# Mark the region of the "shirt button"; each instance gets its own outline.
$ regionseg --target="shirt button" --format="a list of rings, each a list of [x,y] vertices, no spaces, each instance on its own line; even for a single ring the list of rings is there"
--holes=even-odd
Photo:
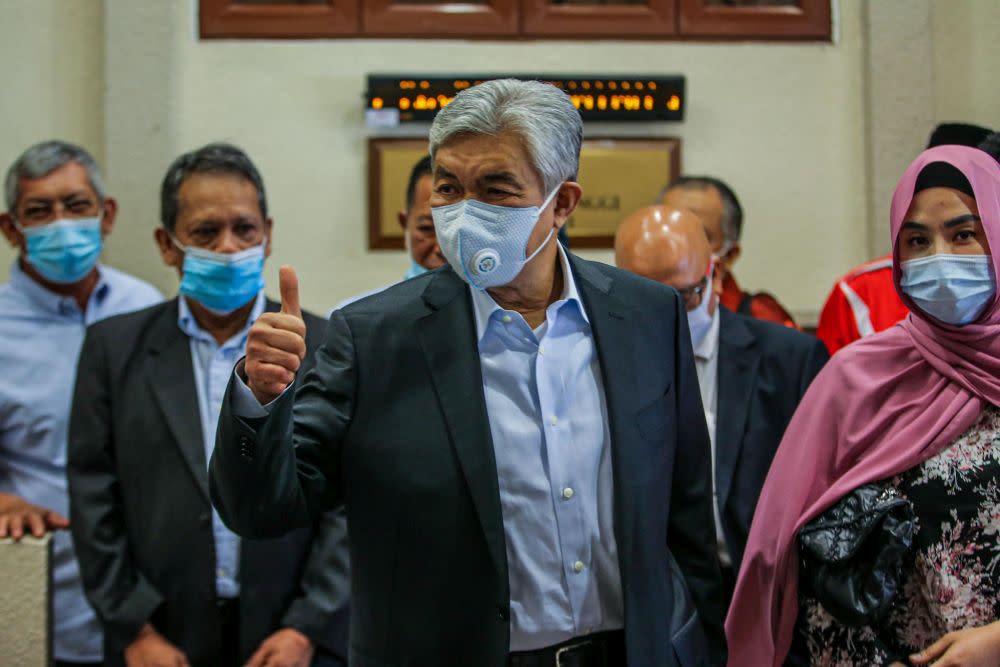
[[[550,422],[554,427],[558,422],[558,417],[556,416],[551,416],[550,418]]]
[[[572,498],[574,494],[574,490],[570,487],[565,487],[562,493],[564,499],[568,500]]]
[[[539,345],[538,352],[540,355],[544,355],[545,351],[544,346]]]
[[[503,323],[508,324],[512,321],[512,317],[509,315],[503,315],[501,319]]]
[[[573,568],[576,573],[580,573],[584,570],[584,566],[583,562],[579,561],[577,561],[573,564]]]
[[[227,578],[228,574],[227,570],[223,568],[218,568],[216,573],[218,577],[223,578]]]

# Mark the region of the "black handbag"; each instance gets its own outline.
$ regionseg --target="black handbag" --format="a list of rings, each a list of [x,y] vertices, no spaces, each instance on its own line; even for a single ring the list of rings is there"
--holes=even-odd
[[[843,624],[853,627],[878,624],[888,610],[900,584],[902,568],[911,548],[916,526],[912,504],[900,495],[896,488],[878,483],[872,483],[857,488],[803,527],[798,534],[801,565],[800,580],[803,591],[813,595],[831,615]]]

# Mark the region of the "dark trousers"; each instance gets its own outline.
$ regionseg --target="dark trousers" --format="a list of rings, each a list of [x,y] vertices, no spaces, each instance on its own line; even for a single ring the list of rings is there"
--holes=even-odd
[[[225,599],[219,598],[216,603],[219,617],[220,637],[221,642],[220,667],[240,667],[241,663],[239,647],[239,599]]]

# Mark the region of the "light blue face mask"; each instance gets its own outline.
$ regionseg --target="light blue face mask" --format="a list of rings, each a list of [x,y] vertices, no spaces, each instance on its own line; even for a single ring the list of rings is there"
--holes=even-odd
[[[252,301],[264,286],[263,273],[266,239],[261,244],[240,252],[230,254],[213,252],[205,249],[181,245],[176,239],[172,240],[185,254],[180,290],[181,294],[198,302],[214,313],[221,315],[228,314]]]
[[[922,311],[942,322],[957,326],[962,326],[974,322],[992,301],[996,290],[996,281],[991,255],[968,255],[936,254],[928,257],[901,262],[901,288]]]
[[[524,266],[545,247],[554,234],[554,229],[530,256],[525,257],[527,242],[541,214],[559,191],[558,186],[546,198],[541,206],[521,207],[508,207],[484,203],[471,198],[454,204],[432,208],[432,214],[441,251],[455,271],[473,287],[481,290],[508,284],[520,273]]]
[[[80,281],[91,271],[98,261],[102,249],[101,216],[88,218],[74,219],[60,219],[54,222],[42,225],[26,227],[16,225],[26,240],[26,260],[39,274],[52,283],[69,284]]]

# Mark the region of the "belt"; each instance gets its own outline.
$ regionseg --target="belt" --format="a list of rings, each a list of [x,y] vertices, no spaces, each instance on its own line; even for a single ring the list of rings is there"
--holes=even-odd
[[[624,632],[619,630],[592,634],[572,639],[558,645],[530,651],[510,653],[508,660],[508,667],[625,667],[625,651]]]

